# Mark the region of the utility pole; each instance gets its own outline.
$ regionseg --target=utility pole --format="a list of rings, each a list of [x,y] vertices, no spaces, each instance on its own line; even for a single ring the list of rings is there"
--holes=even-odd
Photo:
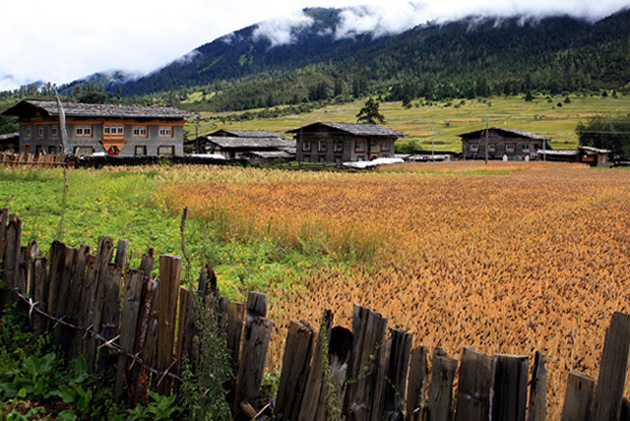
[[[432,126],[432,147],[431,151],[432,161],[435,162],[434,149],[434,126]]]
[[[489,140],[488,125],[489,125],[488,121],[488,117],[486,117],[486,121],[485,138],[485,165],[489,164],[488,163],[488,146]]]

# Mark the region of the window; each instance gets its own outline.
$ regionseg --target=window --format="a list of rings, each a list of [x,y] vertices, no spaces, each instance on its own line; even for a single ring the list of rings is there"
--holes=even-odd
[[[158,147],[158,155],[163,156],[173,156],[174,154],[174,146],[172,145],[163,145]]]
[[[342,153],[343,151],[343,142],[335,142],[334,145],[334,149],[335,153]]]
[[[365,142],[363,141],[356,141],[355,146],[355,152],[365,152]]]
[[[318,144],[318,148],[319,152],[326,152],[327,150],[327,142],[325,141],[319,141]]]
[[[470,144],[469,147],[469,149],[471,153],[475,153],[479,151],[479,145],[477,144]]]
[[[36,155],[41,155],[43,151],[43,149],[42,145],[36,145],[35,154]]]
[[[311,150],[311,142],[303,142],[302,145],[302,151],[306,152],[310,152]]]
[[[52,126],[51,127],[51,137],[56,138],[59,136],[59,126],[55,125],[54,125]]]
[[[134,137],[146,137],[147,135],[147,131],[146,126],[134,126],[133,128],[133,132],[132,132]]]
[[[159,136],[162,137],[172,137],[173,132],[172,127],[160,127],[159,130]]]
[[[136,146],[135,147],[135,156],[146,156],[147,154],[146,146],[144,145],[138,145]]]
[[[92,135],[92,126],[76,126],[75,131],[76,136],[81,137],[91,137]]]
[[[31,138],[32,136],[32,130],[31,126],[26,126],[25,131],[25,137],[27,138]]]
[[[496,151],[496,144],[489,144],[488,147],[488,152],[491,153],[495,153]]]
[[[43,138],[44,136],[44,126],[42,125],[38,125],[37,128],[37,137],[39,138]]]
[[[93,153],[93,147],[89,146],[76,146],[74,150],[74,155],[79,156],[92,155]]]
[[[370,152],[373,153],[377,153],[381,152],[381,148],[379,144],[378,143],[374,143],[370,145]]]
[[[515,150],[515,145],[513,144],[506,144],[506,152],[511,153],[513,153]]]
[[[121,125],[105,125],[103,128],[103,135],[112,137],[115,136],[122,136],[124,133],[124,127]]]
[[[390,143],[388,142],[382,142],[381,145],[381,150],[385,152],[389,152],[390,150]]]
[[[56,152],[56,146],[49,146],[48,151],[49,154],[55,154]]]

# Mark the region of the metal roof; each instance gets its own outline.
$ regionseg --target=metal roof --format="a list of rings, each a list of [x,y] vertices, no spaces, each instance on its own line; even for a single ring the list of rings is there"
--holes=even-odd
[[[251,138],[235,137],[213,136],[205,136],[201,139],[205,139],[225,149],[234,148],[243,148],[252,149],[261,148],[265,149],[272,148],[276,148],[295,147],[295,140],[286,140],[278,138]]]
[[[19,138],[19,132],[13,132],[15,133],[1,134],[0,135],[0,140],[8,140],[16,138]]]
[[[403,132],[391,129],[386,127],[373,124],[353,123],[329,123],[317,122],[300,128],[288,131],[287,133],[297,134],[304,130],[307,130],[318,126],[322,126],[342,131],[353,135],[362,136],[384,136],[389,137],[394,136],[398,137],[403,136],[407,136],[407,134]]]
[[[579,151],[577,150],[542,150],[538,149],[536,153],[540,154],[562,156],[574,156],[579,155]]]
[[[63,107],[66,117],[99,117],[122,118],[156,118],[181,119],[195,117],[195,115],[173,107],[103,104],[93,104],[66,102],[62,102]],[[13,107],[5,111],[3,115],[14,115],[21,116],[30,110],[37,109],[42,110],[51,117],[57,117],[59,113],[57,101],[24,100]]]
[[[522,130],[493,127],[489,127],[487,131],[493,130],[531,139],[536,140],[550,140],[550,137],[541,136],[536,134],[523,131]],[[461,137],[474,137],[481,136],[486,130],[485,128],[480,130],[461,134],[457,136]]]
[[[255,138],[272,138],[277,137],[281,139],[282,135],[271,131],[263,130],[240,130],[222,129],[208,134],[208,136],[219,136],[222,132],[231,135],[232,137]]]
[[[591,152],[602,154],[609,154],[613,151],[607,149],[603,149],[586,146],[579,146],[578,149],[586,151]]]

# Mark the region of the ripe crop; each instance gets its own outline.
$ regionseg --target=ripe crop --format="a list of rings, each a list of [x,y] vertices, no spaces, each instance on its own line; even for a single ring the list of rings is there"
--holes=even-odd
[[[630,311],[630,170],[597,170],[578,165],[544,163],[480,165],[474,162],[394,168],[388,172],[354,173],[295,173],[263,170],[213,169],[185,176],[166,185],[160,193],[175,211],[187,204],[194,216],[216,223],[225,238],[245,242],[263,238],[306,255],[315,253],[348,264],[311,268],[300,287],[267,291],[272,295],[269,315],[280,328],[273,345],[270,364],[279,365],[286,324],[292,319],[304,319],[316,324],[323,308],[334,310],[336,323],[349,327],[353,302],[377,310],[390,320],[389,324],[414,332],[414,345],[439,346],[457,357],[465,344],[489,354],[502,353],[532,355],[536,349],[545,352],[549,372],[548,401],[550,419],[559,418],[568,371],[579,370],[596,377],[606,329],[613,311]]]

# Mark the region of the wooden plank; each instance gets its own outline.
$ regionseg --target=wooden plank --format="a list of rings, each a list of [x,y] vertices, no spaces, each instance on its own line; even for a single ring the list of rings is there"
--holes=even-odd
[[[4,283],[7,289],[17,287],[17,279],[19,272],[19,262],[21,250],[21,232],[22,222],[18,216],[13,214],[9,216],[6,234],[6,242],[2,273]],[[6,291],[0,303],[0,309],[5,306],[14,301],[15,297],[13,291]]]
[[[375,419],[379,420],[383,419],[385,399],[386,389],[387,372],[392,349],[392,338],[388,336],[380,348],[378,354],[378,358],[375,369],[373,391],[373,395],[369,409],[368,415],[369,419]]]
[[[274,413],[279,419],[286,420],[297,420],[309,371],[309,367],[313,349],[313,345],[315,334],[315,329],[307,323],[296,321],[291,321],[289,326],[288,331],[283,358],[281,375],[280,377]]]
[[[43,310],[54,316],[57,308],[57,303],[63,270],[63,266],[65,257],[65,250],[66,246],[62,243],[58,241],[53,241],[49,252],[50,256],[49,277],[46,309]],[[47,330],[54,325],[49,320],[47,323]]]
[[[436,348],[433,354],[431,384],[428,391],[427,416],[429,421],[448,421],[452,419],[453,405],[453,383],[458,364],[457,360],[449,358],[445,352],[439,348]]]
[[[546,421],[546,398],[547,376],[547,371],[545,367],[545,357],[543,353],[539,351],[536,351],[530,389],[530,394],[527,421]]]
[[[426,406],[426,394],[428,379],[428,373],[427,350],[425,346],[420,346],[411,351],[411,356],[410,369],[407,392],[407,413],[410,417],[415,413],[419,412],[422,408]]]
[[[74,325],[81,326],[84,316],[81,311],[83,302],[83,293],[86,288],[85,284],[86,280],[86,271],[88,267],[88,262],[90,258],[90,247],[86,245],[81,245],[75,254],[75,260],[72,273],[71,288],[68,299],[68,312],[71,315],[70,320]],[[71,360],[78,357],[81,349],[81,344],[76,342],[83,342],[83,332],[75,330],[70,333],[70,341],[68,353],[68,359]]]
[[[105,286],[102,317],[100,334],[108,341],[113,340],[118,336],[120,319],[120,293],[122,282],[122,273],[120,269],[117,265],[112,263],[108,267],[109,271],[105,277]],[[110,366],[115,364],[117,359],[107,347],[103,347],[100,351],[97,366],[97,372],[106,372]]]
[[[112,237],[100,236],[99,240],[94,268],[92,294],[90,299],[90,303],[88,321],[90,329],[95,332],[100,334],[103,314],[103,304],[105,300],[106,283],[105,279],[109,274],[109,265],[113,256],[114,247]],[[86,357],[89,371],[94,372],[96,367],[98,346],[101,345],[93,338],[86,342]]]
[[[354,337],[353,348],[350,358],[348,375],[349,381],[344,401],[343,411],[346,416],[357,420],[369,418],[374,392],[375,370],[379,350],[385,343],[384,338],[387,320],[379,314],[361,306],[355,305],[353,311],[353,333]]]
[[[48,271],[47,258],[40,257],[35,260],[34,264],[32,293],[33,301],[37,304],[38,308],[43,309],[46,307],[48,290]],[[46,326],[46,319],[42,316],[34,312],[31,319],[31,327],[36,336],[44,333]]]
[[[323,315],[320,325],[317,341],[313,355],[311,366],[308,372],[298,418],[299,421],[312,421],[318,419],[318,410],[320,413],[319,417],[325,416],[326,408],[319,408],[325,372],[329,365],[328,356],[328,351],[333,319],[333,314],[330,310],[326,310]]]
[[[488,420],[490,415],[491,391],[493,383],[494,373],[493,358],[472,348],[465,346],[462,351],[461,366],[460,370],[455,421],[463,421]]]
[[[391,421],[403,419],[404,413],[404,409],[405,394],[409,361],[413,339],[413,335],[403,330],[392,328],[390,330],[392,337],[392,347],[389,360],[386,384],[386,391],[384,405],[384,418]]]
[[[138,318],[140,311],[144,276],[144,272],[135,269],[131,269],[126,276],[126,283],[124,293],[123,307],[121,315],[120,335],[119,344],[125,350],[133,354],[135,350],[136,332]],[[125,382],[130,359],[123,354],[119,354],[118,358],[116,379],[114,390],[114,397],[116,402],[120,402],[125,395]]]
[[[492,418],[509,421],[525,421],[527,401],[527,389],[529,358],[525,356],[498,354],[495,358],[494,395],[493,403]]]
[[[173,371],[178,374],[180,373],[184,358],[192,365],[194,355],[193,348],[193,339],[197,334],[197,329],[195,323],[195,294],[190,290],[180,285],[180,291],[178,328],[178,332],[175,350],[176,364]]]
[[[95,277],[96,256],[88,253],[84,277],[82,284],[82,289],[76,310],[76,325],[84,329],[91,325],[89,317],[90,311],[92,294],[95,287]],[[74,334],[71,354],[76,356],[81,355],[87,356],[88,341],[85,330],[76,330]]]
[[[238,302],[229,302],[228,306],[228,310],[226,334],[226,338],[228,353],[228,359],[232,372],[233,376],[226,386],[228,394],[228,402],[233,402],[235,397],[234,392],[236,388],[236,379],[239,368],[239,364],[241,340],[243,330],[245,310],[245,304]]]
[[[34,280],[35,262],[39,255],[39,248],[37,240],[33,240],[28,247],[28,269],[27,273],[25,290],[29,297],[34,297]]]
[[[561,420],[564,421],[587,421],[591,419],[591,412],[596,384],[595,378],[579,372],[574,371],[569,374],[566,388]]]
[[[179,292],[182,260],[180,256],[160,255],[160,277],[158,287],[159,291],[157,298],[158,334],[157,365],[158,370],[163,371],[169,370],[174,361],[175,332],[177,316],[178,293]],[[172,381],[168,378],[164,378],[162,382],[157,386],[157,391],[164,395],[171,395]]]
[[[630,314],[615,312],[612,316],[610,325],[606,332],[605,340],[595,396],[593,404],[593,420],[617,420],[620,414],[627,369],[630,346]]]
[[[6,239],[9,219],[9,208],[0,208],[0,268],[4,268],[4,262],[6,247],[7,237]]]
[[[126,270],[126,260],[129,248],[129,242],[123,239],[119,239],[117,243],[116,250],[115,258],[114,259],[114,263],[119,270],[124,274]]]
[[[240,409],[242,403],[248,403],[253,405],[258,397],[264,373],[265,360],[269,343],[273,329],[273,322],[265,318],[257,317],[251,322],[250,339],[243,350],[241,362],[237,379],[237,385],[235,401],[235,406]]]
[[[56,306],[52,312],[52,315],[59,319],[66,320],[72,320],[72,312],[68,307],[68,301],[71,288],[73,268],[77,249],[65,245],[62,250],[63,258],[59,280],[59,284],[58,295],[55,301]],[[59,324],[53,331],[53,344],[67,357],[73,333],[72,329]]]
[[[353,345],[353,335],[351,331],[343,327],[337,326],[331,330],[329,347],[328,352],[330,373],[329,378],[325,379],[320,397],[320,408],[325,407],[326,411],[318,411],[318,419],[323,420],[338,419],[340,418],[346,382],[346,377],[350,355]]]

